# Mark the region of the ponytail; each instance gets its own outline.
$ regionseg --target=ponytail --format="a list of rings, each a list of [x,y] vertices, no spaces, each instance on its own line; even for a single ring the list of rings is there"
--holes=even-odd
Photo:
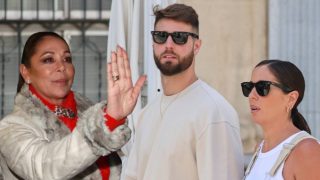
[[[311,131],[306,120],[305,119],[302,115],[303,114],[299,113],[297,108],[295,107],[293,110],[292,108],[291,115],[293,123],[298,129],[308,132],[310,135],[311,133]]]

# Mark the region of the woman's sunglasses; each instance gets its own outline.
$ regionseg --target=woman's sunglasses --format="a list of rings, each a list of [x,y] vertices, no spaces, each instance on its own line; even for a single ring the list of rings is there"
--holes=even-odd
[[[281,89],[285,92],[287,93],[293,91],[293,90],[281,84],[269,81],[259,81],[255,83],[251,82],[242,82],[241,84],[243,95],[246,97],[248,97],[253,88],[255,87],[257,92],[260,96],[267,96],[270,90],[270,86],[272,85]]]
[[[171,36],[172,40],[173,38],[174,43],[181,45],[185,44],[188,40],[188,37],[189,35],[193,37],[194,38],[198,39],[199,37],[198,35],[190,32],[177,32],[169,33],[165,31],[151,31],[152,36],[155,43],[161,44],[165,43],[168,37]]]

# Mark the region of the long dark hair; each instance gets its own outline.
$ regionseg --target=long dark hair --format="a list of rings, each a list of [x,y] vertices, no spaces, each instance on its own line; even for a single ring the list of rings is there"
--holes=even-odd
[[[303,130],[311,134],[311,131],[309,127],[307,122],[301,113],[298,112],[298,106],[302,100],[304,96],[305,86],[305,82],[304,77],[302,73],[297,66],[292,63],[288,61],[276,60],[264,60],[259,63],[255,66],[258,67],[263,65],[267,65],[268,68],[281,84],[293,90],[294,90],[298,91],[299,95],[299,96],[291,111],[291,116],[293,123],[298,129]],[[287,92],[282,91],[286,94]]]
[[[31,66],[31,58],[34,54],[36,50],[38,44],[42,41],[44,37],[49,36],[55,37],[60,39],[64,41],[67,44],[65,40],[59,35],[57,33],[53,32],[43,31],[45,32],[37,32],[31,35],[27,40],[25,44],[21,60],[21,64],[23,64],[28,68],[32,67]],[[19,79],[17,87],[17,93],[20,92],[21,88],[25,82],[20,72],[19,74]]]

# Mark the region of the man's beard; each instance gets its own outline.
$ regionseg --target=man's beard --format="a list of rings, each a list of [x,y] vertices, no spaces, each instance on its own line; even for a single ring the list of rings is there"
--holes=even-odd
[[[189,68],[192,64],[194,57],[194,52],[192,51],[184,57],[182,58],[176,54],[172,51],[165,51],[165,52],[160,55],[160,56],[156,56],[154,51],[154,58],[156,65],[160,71],[163,75],[170,76],[175,75],[184,71]],[[171,62],[165,62],[164,64],[160,62],[160,59],[161,55],[164,54],[174,54],[178,61],[178,64],[174,64]]]

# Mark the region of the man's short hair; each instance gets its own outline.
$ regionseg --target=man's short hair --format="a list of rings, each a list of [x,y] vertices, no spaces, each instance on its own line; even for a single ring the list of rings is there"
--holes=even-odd
[[[195,29],[196,33],[199,33],[199,26],[198,15],[194,9],[190,6],[188,6],[184,4],[172,4],[163,9],[160,9],[160,7],[158,5],[153,8],[153,12],[155,16],[155,20],[154,27],[155,27],[159,20],[164,19],[171,19],[176,21],[183,22],[187,24],[189,24]]]

